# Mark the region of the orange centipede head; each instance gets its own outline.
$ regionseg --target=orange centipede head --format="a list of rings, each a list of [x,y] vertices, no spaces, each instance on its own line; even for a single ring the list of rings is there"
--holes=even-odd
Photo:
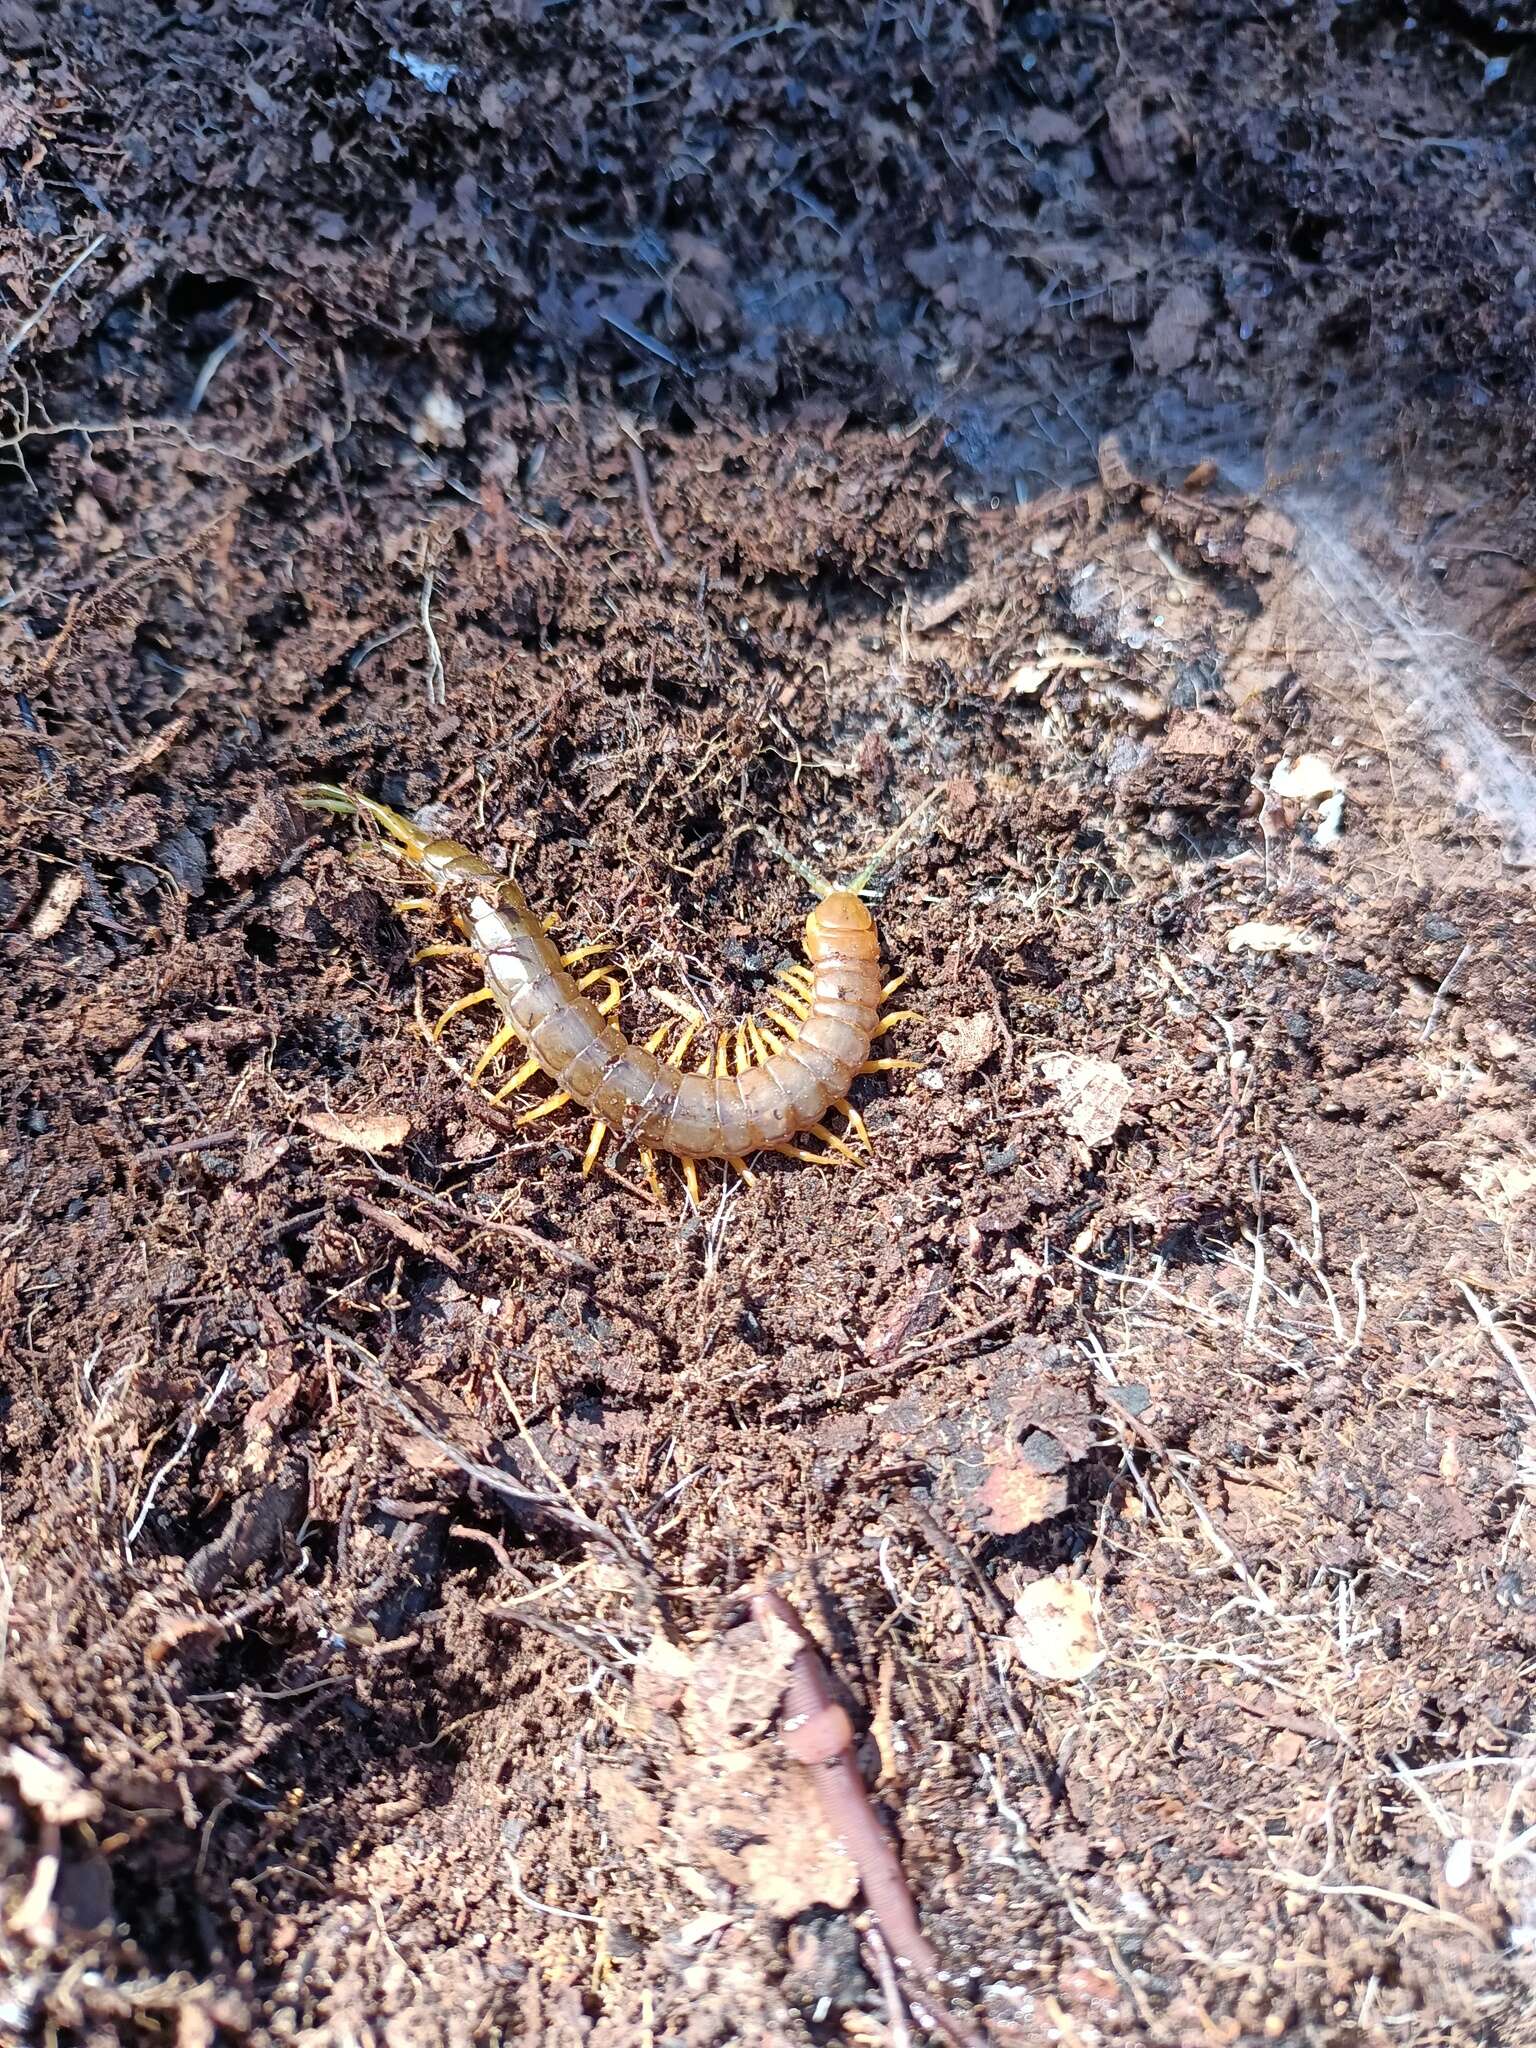
[[[815,906],[806,921],[806,937],[809,944],[817,935],[832,937],[873,930],[874,920],[869,910],[857,894],[839,890],[831,893]]]

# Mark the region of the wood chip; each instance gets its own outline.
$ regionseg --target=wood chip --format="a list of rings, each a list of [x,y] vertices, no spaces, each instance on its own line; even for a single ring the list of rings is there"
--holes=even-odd
[[[996,1463],[970,1501],[985,1532],[993,1536],[1013,1535],[1063,1512],[1068,1502],[1067,1480],[1063,1475],[1042,1473],[1015,1456]]]
[[[1043,1578],[1026,1587],[1015,1599],[1015,1616],[1006,1633],[1020,1662],[1036,1677],[1061,1682],[1075,1682],[1091,1675],[1107,1654],[1100,1636],[1091,1589],[1084,1582]]]
[[[1065,1127],[1089,1146],[1107,1145],[1118,1131],[1133,1092],[1131,1082],[1117,1063],[1062,1051],[1041,1056],[1037,1063],[1042,1077],[1057,1089]]]
[[[411,1132],[410,1118],[399,1114],[342,1116],[323,1111],[304,1113],[300,1119],[303,1125],[317,1136],[340,1146],[372,1153],[392,1149],[402,1144]]]
[[[46,941],[56,935],[63,927],[84,891],[84,877],[70,868],[56,873],[29,924],[29,935],[35,941]]]
[[[939,1043],[947,1061],[958,1075],[968,1075],[982,1066],[996,1049],[998,1038],[997,1020],[988,1012],[981,1012],[966,1018],[957,1019],[953,1027],[939,1034]]]
[[[1227,935],[1226,945],[1229,953],[1291,954],[1296,955],[1315,954],[1321,950],[1321,942],[1313,935],[1298,927],[1259,921],[1250,921],[1233,928]]]

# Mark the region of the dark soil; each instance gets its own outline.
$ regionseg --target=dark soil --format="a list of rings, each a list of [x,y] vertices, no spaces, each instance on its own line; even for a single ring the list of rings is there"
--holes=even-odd
[[[772,12],[588,5],[84,7],[0,0],[0,598],[6,800],[0,1590],[0,2040],[76,2043],[821,2042],[1500,2044],[1536,2039],[1536,1552],[1536,986],[1525,707],[1536,649],[1534,32],[1494,7],[1154,0],[1102,13],[946,3]],[[582,1178],[586,1124],[469,1089],[485,1009],[423,1033],[473,970],[412,955],[442,933],[364,836],[291,800],[309,779],[350,782],[507,861],[565,935],[614,942],[633,1036],[668,1020],[658,990],[733,1021],[796,942],[812,871],[846,878],[903,822],[876,908],[910,1021],[884,1044],[914,1065],[859,1083],[876,1160],[858,1173],[773,1157],[656,1208],[628,1154]],[[946,1976],[897,1990],[842,1847],[774,1735],[783,1653],[745,1604],[771,1580],[819,1639]],[[1077,1635],[1047,1640],[1041,1597],[1076,1607]]]

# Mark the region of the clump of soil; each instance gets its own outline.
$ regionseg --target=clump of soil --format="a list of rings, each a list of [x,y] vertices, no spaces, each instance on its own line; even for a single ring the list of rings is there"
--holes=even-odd
[[[1536,1238],[1531,892],[1402,709],[1390,650],[1360,634],[1295,518],[1211,465],[1150,473],[1100,428],[1159,408],[1207,425],[1382,378],[1422,459],[1404,493],[1460,622],[1519,665],[1526,304],[1516,162],[1526,41],[1473,9],[1418,30],[1372,7],[1303,26],[1213,7],[1192,63],[1183,11],[933,10],[818,20],[471,8],[453,36],[398,7],[343,30],[236,7],[175,21],[129,7],[49,36],[24,0],[4,0],[6,536],[8,1028],[0,1645],[0,2037],[85,2041],[843,2040],[1465,2042],[1517,2038],[1533,1935],[1536,1346],[1525,1323]],[[680,996],[733,1023],[796,944],[811,872],[844,879],[895,834],[875,909],[909,1020],[882,1045],[913,1064],[859,1084],[875,1159],[857,1173],[772,1157],[658,1211],[627,1154],[582,1177],[586,1125],[469,1087],[486,1010],[423,1029],[475,981],[376,845],[294,801],[311,779],[351,783],[504,860],[571,942],[609,941],[636,1037]],[[899,1981],[775,1717],[785,1663],[746,1606],[764,1580],[784,1589],[819,1640],[945,1975]],[[1446,230],[1446,194],[1476,188],[1487,250]]]

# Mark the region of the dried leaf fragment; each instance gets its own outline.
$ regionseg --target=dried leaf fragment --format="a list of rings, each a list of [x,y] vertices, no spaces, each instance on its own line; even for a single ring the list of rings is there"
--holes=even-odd
[[[1312,934],[1298,927],[1259,921],[1251,921],[1236,926],[1228,933],[1226,942],[1228,953],[1253,952],[1263,954],[1315,954],[1321,950],[1321,942]]]
[[[981,1525],[988,1535],[1014,1535],[1065,1510],[1069,1496],[1065,1475],[1041,1472],[1015,1456],[996,1463],[971,1499]]]
[[[80,1773],[61,1758],[44,1758],[14,1743],[7,1749],[1,1769],[15,1782],[22,1802],[45,1822],[57,1827],[101,1818],[102,1803],[98,1794],[85,1783]]]
[[[959,1075],[968,1075],[981,1067],[996,1048],[998,1037],[996,1020],[989,1012],[981,1012],[965,1018],[957,1019],[952,1027],[939,1035],[940,1047],[949,1063]]]
[[[36,941],[45,941],[55,936],[64,926],[84,890],[84,877],[74,870],[66,869],[56,873],[29,924],[29,936]]]
[[[1057,1090],[1065,1127],[1090,1147],[1110,1143],[1119,1128],[1133,1092],[1130,1080],[1116,1063],[1084,1055],[1064,1052],[1042,1055],[1037,1064],[1042,1077]]]
[[[276,788],[263,787],[235,822],[217,827],[213,836],[213,864],[218,877],[232,883],[266,878],[277,873],[287,855],[301,842],[305,832],[297,817]]]
[[[1107,1655],[1098,1627],[1092,1592],[1084,1582],[1043,1578],[1026,1587],[1015,1599],[1015,1618],[1006,1630],[1018,1660],[1037,1678],[1072,1683],[1090,1675]]]
[[[383,1151],[401,1145],[410,1133],[411,1125],[409,1118],[401,1114],[388,1114],[373,1116],[341,1116],[330,1112],[316,1111],[303,1114],[300,1120],[315,1135],[343,1147],[369,1152]]]

